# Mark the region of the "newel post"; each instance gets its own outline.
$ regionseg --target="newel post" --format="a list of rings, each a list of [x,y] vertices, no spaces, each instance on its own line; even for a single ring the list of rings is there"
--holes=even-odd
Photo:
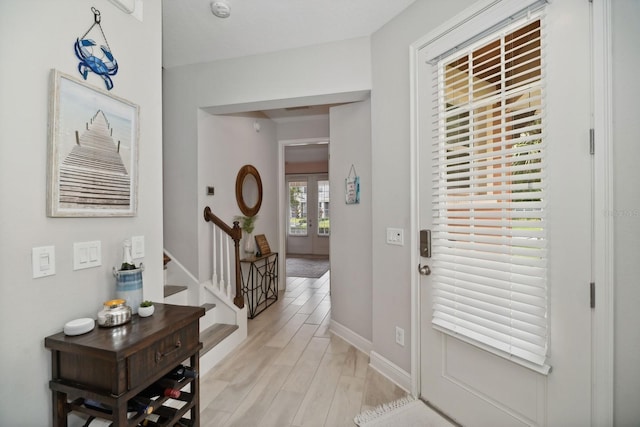
[[[242,232],[238,221],[234,221],[233,226],[233,234],[235,258],[235,291],[234,304],[239,308],[244,308],[244,299],[241,288],[242,284],[241,274],[240,255],[240,243]]]

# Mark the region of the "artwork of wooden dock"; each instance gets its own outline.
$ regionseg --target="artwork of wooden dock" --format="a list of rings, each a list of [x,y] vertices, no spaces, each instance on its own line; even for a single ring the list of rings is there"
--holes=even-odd
[[[76,130],[76,144],[60,165],[59,186],[60,208],[99,208],[117,209],[121,206],[124,210],[129,207],[131,202],[131,180],[120,153],[120,142],[114,142],[112,129],[107,118],[102,110],[98,110],[87,124],[85,130]]]

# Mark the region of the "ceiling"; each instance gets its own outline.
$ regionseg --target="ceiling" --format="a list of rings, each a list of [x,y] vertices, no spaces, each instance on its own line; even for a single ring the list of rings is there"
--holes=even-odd
[[[164,68],[265,53],[371,35],[416,0],[225,0],[232,10],[229,18],[218,18],[211,13],[210,0],[163,0],[163,64]]]
[[[162,0],[163,12],[163,67],[167,68],[279,51],[360,37],[369,36],[415,1],[410,0],[224,0],[230,7],[231,15],[227,18],[217,18],[211,11],[212,0]],[[335,104],[309,106],[301,105],[284,105],[280,108],[267,110],[257,108],[250,114],[258,114],[276,121],[301,120],[310,116],[327,115],[329,107]],[[226,113],[222,111],[209,111],[213,114]]]
[[[340,105],[338,104],[323,104],[321,105],[294,107],[283,108],[267,110],[262,111],[267,117],[277,122],[281,122],[289,120],[296,120],[305,117],[329,115],[329,108],[335,105]]]

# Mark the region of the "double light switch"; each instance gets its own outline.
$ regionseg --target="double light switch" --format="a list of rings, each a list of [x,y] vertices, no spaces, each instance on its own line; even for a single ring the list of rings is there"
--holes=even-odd
[[[90,241],[88,242],[78,242],[74,243],[74,270],[96,267],[101,265],[101,241]]]

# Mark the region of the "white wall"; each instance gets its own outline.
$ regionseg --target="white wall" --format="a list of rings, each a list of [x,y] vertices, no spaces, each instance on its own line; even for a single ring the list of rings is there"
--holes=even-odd
[[[310,138],[328,138],[329,134],[329,115],[324,115],[322,116],[314,116],[297,120],[279,120],[277,126],[277,132],[278,140],[288,140]]]
[[[329,158],[331,198],[331,236],[330,249],[331,271],[331,319],[368,341],[372,341],[372,303],[371,210],[372,183],[371,178],[371,101],[368,100],[331,108],[330,115],[331,128],[330,135]],[[352,164],[360,179],[360,203],[346,205],[345,200],[345,179],[349,175]]]
[[[5,383],[0,392],[0,426],[45,426],[51,424],[51,396],[48,385],[51,373],[50,352],[44,348],[44,337],[61,331],[67,321],[82,317],[95,318],[104,301],[115,296],[115,284],[111,269],[120,263],[122,239],[135,235],[144,235],[146,240],[145,270],[143,277],[145,298],[160,301],[162,297],[162,218],[161,81],[161,7],[159,2],[145,2],[143,23],[125,14],[106,0],[85,1],[3,0],[0,4],[0,52],[2,59],[0,70],[0,207],[0,290],[2,297],[0,315],[1,365]],[[93,22],[92,5],[101,11],[103,29],[120,67],[112,93],[140,105],[139,178],[139,204],[137,217],[128,218],[48,218],[45,213],[47,154],[47,132],[50,70],[54,68],[73,76],[79,77],[73,46],[76,37],[82,36]],[[102,267],[73,271],[72,243],[99,239],[102,243]],[[32,280],[31,263],[31,247],[54,244],[56,251],[56,275]],[[88,78],[88,84],[104,88],[103,80],[92,74]]]
[[[163,174],[162,189],[164,197],[163,211],[164,221],[163,231],[165,248],[193,275],[198,275],[198,260],[197,247],[199,222],[203,221],[202,212],[198,212],[198,195],[202,190],[198,185],[197,165],[198,147],[197,141],[198,117],[198,109],[193,100],[198,90],[197,86],[192,84],[191,73],[175,74],[165,69],[163,73],[163,159],[162,166]]]
[[[199,187],[197,172],[193,166],[198,163],[197,138],[197,112],[199,107],[211,113],[232,113],[265,109],[354,100],[370,90],[370,46],[367,37],[260,55],[166,69],[163,76],[164,98],[164,177],[165,217],[164,230],[165,246],[191,273],[198,274],[198,222],[202,221],[202,213],[198,205],[199,192],[204,191]],[[225,182],[217,182],[217,186],[233,186],[236,180],[234,175]],[[237,153],[240,162],[244,153]]]
[[[198,129],[198,166],[199,212],[203,211],[205,206],[209,206],[216,215],[231,226],[235,215],[242,215],[236,202],[235,189],[236,176],[240,168],[247,163],[255,166],[260,175],[263,187],[263,199],[253,234],[265,234],[272,251],[277,251],[279,246],[277,193],[278,149],[275,123],[269,119],[211,115],[200,111]],[[211,225],[202,220],[198,222],[199,234],[199,277],[201,281],[211,278],[212,262]],[[206,186],[215,186],[215,196],[206,196],[205,191]],[[255,132],[254,122],[260,123],[260,132]]]
[[[637,82],[637,70],[640,65],[640,51],[637,44],[640,39],[640,2],[633,0],[615,0],[611,2],[613,10],[612,16],[613,42],[613,99],[614,209],[614,219],[615,337],[614,417],[616,426],[637,426],[640,419],[640,407],[637,402],[640,395],[640,309],[640,262],[640,194],[638,188],[640,181],[640,170],[637,165],[640,158],[640,131],[638,125],[638,100],[640,96],[640,86]]]
[[[406,371],[410,372],[411,329],[410,324],[410,276],[415,266],[410,265],[411,249],[408,244],[410,225],[410,148],[409,45],[471,4],[473,0],[429,1],[417,1],[372,36],[372,146],[373,226],[372,230],[373,268],[373,350]],[[385,241],[385,231],[388,226],[405,229],[405,246],[388,246]],[[395,326],[405,329],[405,347],[395,344]]]

